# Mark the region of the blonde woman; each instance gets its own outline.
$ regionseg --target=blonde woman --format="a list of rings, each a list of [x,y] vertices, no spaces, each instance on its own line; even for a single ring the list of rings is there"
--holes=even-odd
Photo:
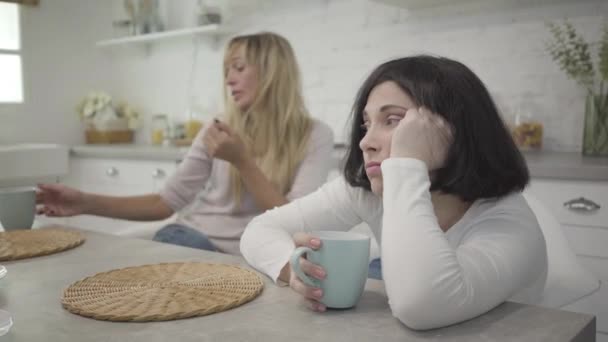
[[[302,99],[299,71],[293,50],[286,39],[274,33],[260,33],[235,37],[228,44],[224,55],[225,114],[200,132],[186,156],[160,193],[128,197],[113,197],[87,193],[55,184],[40,185],[38,194],[39,212],[49,216],[96,215],[131,220],[161,220],[169,217],[175,212],[180,212],[177,222],[159,230],[153,238],[158,241],[234,254],[239,254],[239,240],[246,225],[254,216],[316,190],[327,178],[333,146],[333,134],[328,126],[311,118]]]

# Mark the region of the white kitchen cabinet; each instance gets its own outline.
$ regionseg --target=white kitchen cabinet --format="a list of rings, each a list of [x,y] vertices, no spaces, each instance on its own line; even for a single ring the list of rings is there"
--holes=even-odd
[[[556,217],[561,224],[565,235],[580,264],[602,281],[599,290],[561,309],[597,315],[597,341],[608,341],[608,277],[608,181],[602,181],[560,180],[533,178],[528,190],[536,196]]]
[[[574,251],[579,257],[579,261],[584,265],[589,266],[589,270],[602,280],[608,281],[608,182],[603,181],[555,180],[536,178],[531,181],[529,190],[553,213],[562,225],[565,235]]]
[[[73,157],[70,162],[70,173],[63,183],[86,192],[116,196],[140,195],[158,192],[168,177],[176,168],[177,162],[164,160],[140,160],[83,158]],[[67,220],[68,224],[80,228],[102,232],[117,234],[126,229],[141,225],[150,226],[149,222],[144,223],[85,215],[72,217]]]

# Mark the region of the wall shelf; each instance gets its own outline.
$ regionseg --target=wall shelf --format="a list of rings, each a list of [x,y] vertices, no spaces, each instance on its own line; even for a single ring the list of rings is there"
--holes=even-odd
[[[437,7],[448,5],[453,2],[450,0],[371,0],[379,3],[385,3],[383,4],[410,9],[419,9]]]
[[[410,10],[420,10],[437,8],[449,6],[476,5],[487,7],[491,7],[526,6],[538,6],[550,4],[571,3],[571,0],[370,0],[372,1],[398,7],[404,8]],[[579,2],[600,2],[597,0],[579,0]]]
[[[204,35],[211,36],[217,39],[221,35],[227,33],[218,26],[220,25],[214,24],[212,25],[208,25],[183,29],[159,32],[155,33],[118,38],[99,41],[94,45],[101,48],[122,45],[128,45],[146,43],[151,43],[172,38]]]

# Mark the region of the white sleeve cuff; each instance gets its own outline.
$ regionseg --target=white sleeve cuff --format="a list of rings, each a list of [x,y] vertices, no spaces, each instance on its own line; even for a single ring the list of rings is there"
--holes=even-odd
[[[389,177],[394,175],[399,177],[407,175],[412,175],[412,171],[418,174],[428,175],[428,169],[425,163],[419,159],[409,158],[388,158],[381,163],[381,167],[383,174],[383,178]]]

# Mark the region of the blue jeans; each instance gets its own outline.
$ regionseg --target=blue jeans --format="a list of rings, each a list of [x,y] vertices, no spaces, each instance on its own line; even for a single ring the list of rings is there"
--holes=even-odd
[[[170,224],[157,231],[153,238],[154,241],[162,242],[177,245],[211,251],[218,251],[206,235],[192,228],[179,224]]]
[[[381,260],[380,258],[376,258],[371,261],[369,265],[368,278],[378,279],[382,280],[381,268],[382,268],[381,264]]]

